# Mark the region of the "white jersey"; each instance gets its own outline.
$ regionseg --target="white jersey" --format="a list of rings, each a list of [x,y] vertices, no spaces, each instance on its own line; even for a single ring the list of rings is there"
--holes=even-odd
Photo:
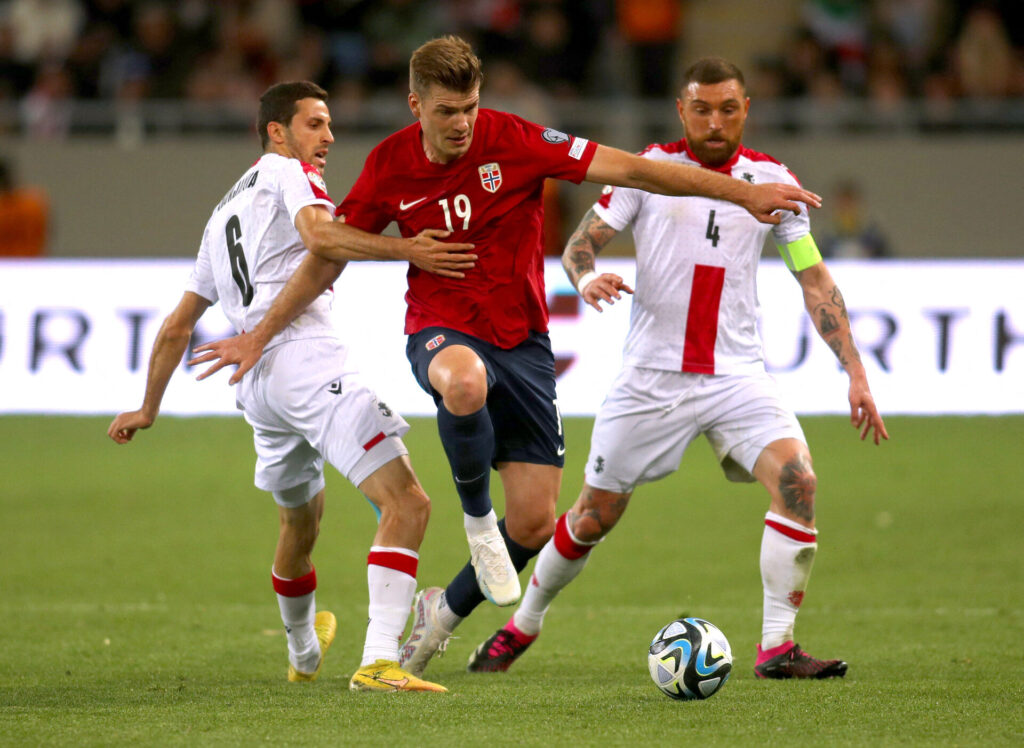
[[[275,154],[264,154],[234,185],[215,208],[207,224],[194,268],[185,288],[214,303],[220,300],[225,315],[238,333],[252,329],[263,317],[281,289],[298,267],[307,251],[294,222],[299,209],[309,205],[322,205],[333,213],[334,207],[320,173],[311,165]],[[334,291],[328,290],[307,307],[291,324],[272,339],[267,348],[288,340],[319,337],[337,337],[329,315]]]
[[[599,217],[619,232],[632,223],[637,259],[637,274],[629,329],[624,348],[624,365],[705,374],[740,374],[764,371],[763,347],[758,328],[760,309],[757,297],[756,267],[769,230],[777,245],[784,245],[808,235],[810,230],[806,206],[798,216],[785,211],[778,226],[761,223],[740,206],[724,201],[701,197],[679,197],[658,195],[635,189],[607,187],[593,209]],[[740,146],[734,158],[716,170],[755,183],[779,182],[800,184],[785,166],[765,155]],[[649,146],[641,155],[649,159],[701,166],[683,139],[675,143]]]

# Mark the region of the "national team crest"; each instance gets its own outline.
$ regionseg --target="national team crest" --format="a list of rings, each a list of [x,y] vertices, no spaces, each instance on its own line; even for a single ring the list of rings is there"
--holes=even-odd
[[[445,342],[445,337],[443,334],[439,334],[428,341],[425,346],[428,351],[431,351],[437,348]]]
[[[480,166],[478,169],[482,185],[484,189],[491,193],[495,193],[501,185],[502,181],[502,176],[498,163],[494,162]]]

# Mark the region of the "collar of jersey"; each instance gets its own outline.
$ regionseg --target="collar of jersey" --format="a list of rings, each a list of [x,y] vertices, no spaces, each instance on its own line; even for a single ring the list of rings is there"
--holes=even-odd
[[[738,145],[737,149],[730,159],[725,163],[719,166],[713,166],[705,163],[698,158],[691,149],[685,137],[681,141],[687,155],[694,161],[704,168],[724,174],[731,174],[732,169],[737,162],[744,148],[742,144]]]

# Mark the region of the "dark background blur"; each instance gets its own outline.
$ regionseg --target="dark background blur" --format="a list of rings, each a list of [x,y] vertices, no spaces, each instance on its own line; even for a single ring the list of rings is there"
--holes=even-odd
[[[829,203],[812,217],[815,235],[828,257],[1020,256],[1024,197],[1024,3],[1019,0],[591,0],[373,0],[228,0],[224,1],[0,0],[0,164],[0,212],[20,199],[14,221],[0,218],[0,241],[20,230],[28,247],[29,202],[44,213],[46,230],[37,251],[8,252],[54,256],[185,256],[194,254],[209,210],[259,152],[253,124],[258,96],[269,84],[286,79],[312,79],[328,89],[337,142],[331,151],[326,179],[336,202],[343,198],[371,147],[384,136],[413,121],[406,105],[408,56],[431,37],[454,32],[471,40],[484,63],[483,105],[512,111],[532,120],[629,150],[682,137],[673,102],[682,70],[703,54],[723,55],[743,67],[753,102],[745,143],[780,159]],[[597,195],[598,186],[560,184],[550,200],[555,248]]]

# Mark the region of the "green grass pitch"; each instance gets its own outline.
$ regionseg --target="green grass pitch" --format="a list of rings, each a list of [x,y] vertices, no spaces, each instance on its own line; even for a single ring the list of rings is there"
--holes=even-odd
[[[848,659],[849,675],[836,682],[759,682],[751,673],[762,602],[757,558],[767,497],[760,487],[726,483],[703,440],[692,447],[679,474],[639,490],[623,520],[549,612],[543,636],[508,674],[466,674],[465,659],[510,613],[485,604],[459,630],[446,654],[427,673],[450,688],[449,695],[351,693],[346,686],[360,656],[366,616],[365,560],[375,517],[358,492],[331,471],[326,514],[317,552],[318,604],[337,613],[340,631],[317,684],[287,684],[285,643],[269,579],[277,522],[272,500],[253,487],[251,433],[242,419],[163,419],[125,448],[106,439],[107,418],[3,417],[0,431],[0,743],[12,745],[569,745],[711,744],[716,745],[1024,745],[1024,418],[888,418],[892,441],[879,447],[861,443],[843,418],[803,418],[817,469],[820,551],[797,628],[797,640],[812,653]],[[706,702],[676,703],[657,692],[646,671],[645,651],[654,631],[682,613],[707,617],[728,634],[735,654],[734,674],[722,691]],[[421,554],[420,585],[445,584],[467,555],[459,510],[432,419],[414,419],[408,439],[415,467],[433,500],[433,516]],[[567,509],[579,490],[591,421],[567,421],[568,461],[558,510]]]

